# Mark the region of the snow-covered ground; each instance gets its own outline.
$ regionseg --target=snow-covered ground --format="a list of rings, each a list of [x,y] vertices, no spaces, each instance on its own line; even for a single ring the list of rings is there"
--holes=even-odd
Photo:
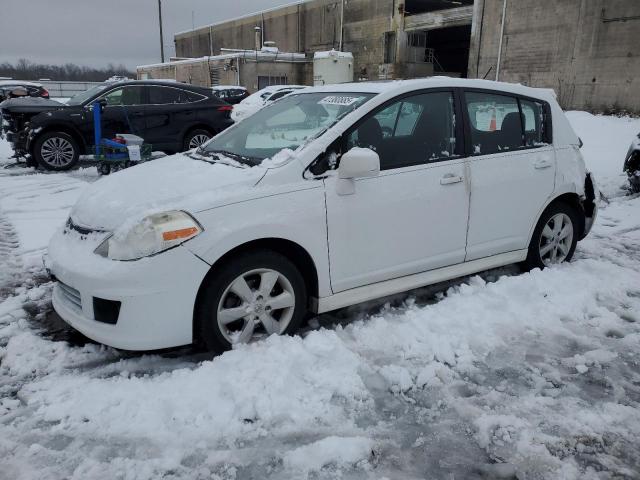
[[[301,337],[273,337],[212,358],[189,349],[151,354],[122,353],[87,341],[61,324],[50,312],[50,290],[39,259],[52,233],[61,224],[86,183],[96,180],[95,168],[64,174],[45,174],[11,164],[7,145],[0,140],[0,479],[336,479],[471,479],[475,478],[566,479],[640,478],[640,197],[625,195],[622,161],[632,137],[640,131],[640,121],[570,112],[568,117],[585,143],[583,151],[607,198],[591,235],[580,243],[573,263],[526,274],[509,267],[318,317]]]

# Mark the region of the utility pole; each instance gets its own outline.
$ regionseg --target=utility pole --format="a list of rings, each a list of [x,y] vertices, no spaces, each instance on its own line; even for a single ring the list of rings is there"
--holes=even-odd
[[[164,51],[163,35],[162,16],[162,11],[161,0],[158,0],[159,23],[160,39],[161,58],[161,62],[164,63],[165,62]]]

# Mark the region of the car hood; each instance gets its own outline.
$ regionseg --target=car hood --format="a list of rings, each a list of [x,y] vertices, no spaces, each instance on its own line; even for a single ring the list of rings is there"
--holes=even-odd
[[[3,112],[10,113],[40,113],[69,107],[67,105],[53,100],[37,97],[27,97],[25,98],[18,98],[6,100],[0,103],[0,108]]]
[[[143,163],[102,178],[85,189],[71,212],[71,219],[76,225],[96,230],[112,231],[125,223],[134,222],[150,214],[172,210],[182,210],[193,213],[218,206],[232,201],[256,185],[268,170],[262,167],[247,167],[229,160],[232,165],[220,162],[212,163],[195,159],[187,154],[179,154]]]

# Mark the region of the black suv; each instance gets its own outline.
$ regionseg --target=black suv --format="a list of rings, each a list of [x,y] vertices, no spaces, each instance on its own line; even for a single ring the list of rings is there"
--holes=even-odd
[[[104,106],[102,116],[102,137],[110,139],[121,133],[131,133],[139,136],[155,150],[171,153],[196,148],[216,134],[230,126],[233,122],[230,117],[232,106],[214,96],[211,89],[166,81],[126,81],[99,85],[70,99],[66,104],[38,99],[16,99],[3,102],[0,107],[3,119],[3,128],[18,157],[23,156],[50,170],[65,170],[74,166],[81,155],[91,153],[94,144],[93,103],[99,100]]]

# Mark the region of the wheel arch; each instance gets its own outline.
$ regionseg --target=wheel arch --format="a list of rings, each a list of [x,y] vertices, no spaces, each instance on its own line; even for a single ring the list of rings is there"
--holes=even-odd
[[[44,134],[52,132],[61,132],[70,135],[78,145],[80,150],[79,155],[88,154],[88,149],[87,144],[83,136],[72,126],[62,123],[53,123],[42,128],[33,138],[30,142],[29,149],[31,154],[34,155],[33,148],[38,138]]]
[[[318,284],[318,274],[316,265],[312,257],[306,249],[297,243],[287,239],[270,237],[249,241],[239,245],[230,250],[216,260],[211,266],[201,283],[197,293],[193,309],[192,322],[192,330],[195,341],[199,340],[196,338],[197,330],[197,309],[202,299],[207,282],[216,274],[221,265],[229,261],[236,256],[246,252],[261,250],[272,250],[284,256],[293,262],[303,276],[307,290],[307,295],[309,299],[317,297],[319,289]]]
[[[528,239],[528,244],[530,243],[535,229],[545,211],[555,204],[565,204],[575,209],[578,214],[579,226],[578,224],[579,232],[578,239],[580,240],[584,238],[585,226],[585,213],[583,205],[583,199],[575,192],[571,191],[567,191],[550,198],[539,212],[534,223],[531,228]]]

